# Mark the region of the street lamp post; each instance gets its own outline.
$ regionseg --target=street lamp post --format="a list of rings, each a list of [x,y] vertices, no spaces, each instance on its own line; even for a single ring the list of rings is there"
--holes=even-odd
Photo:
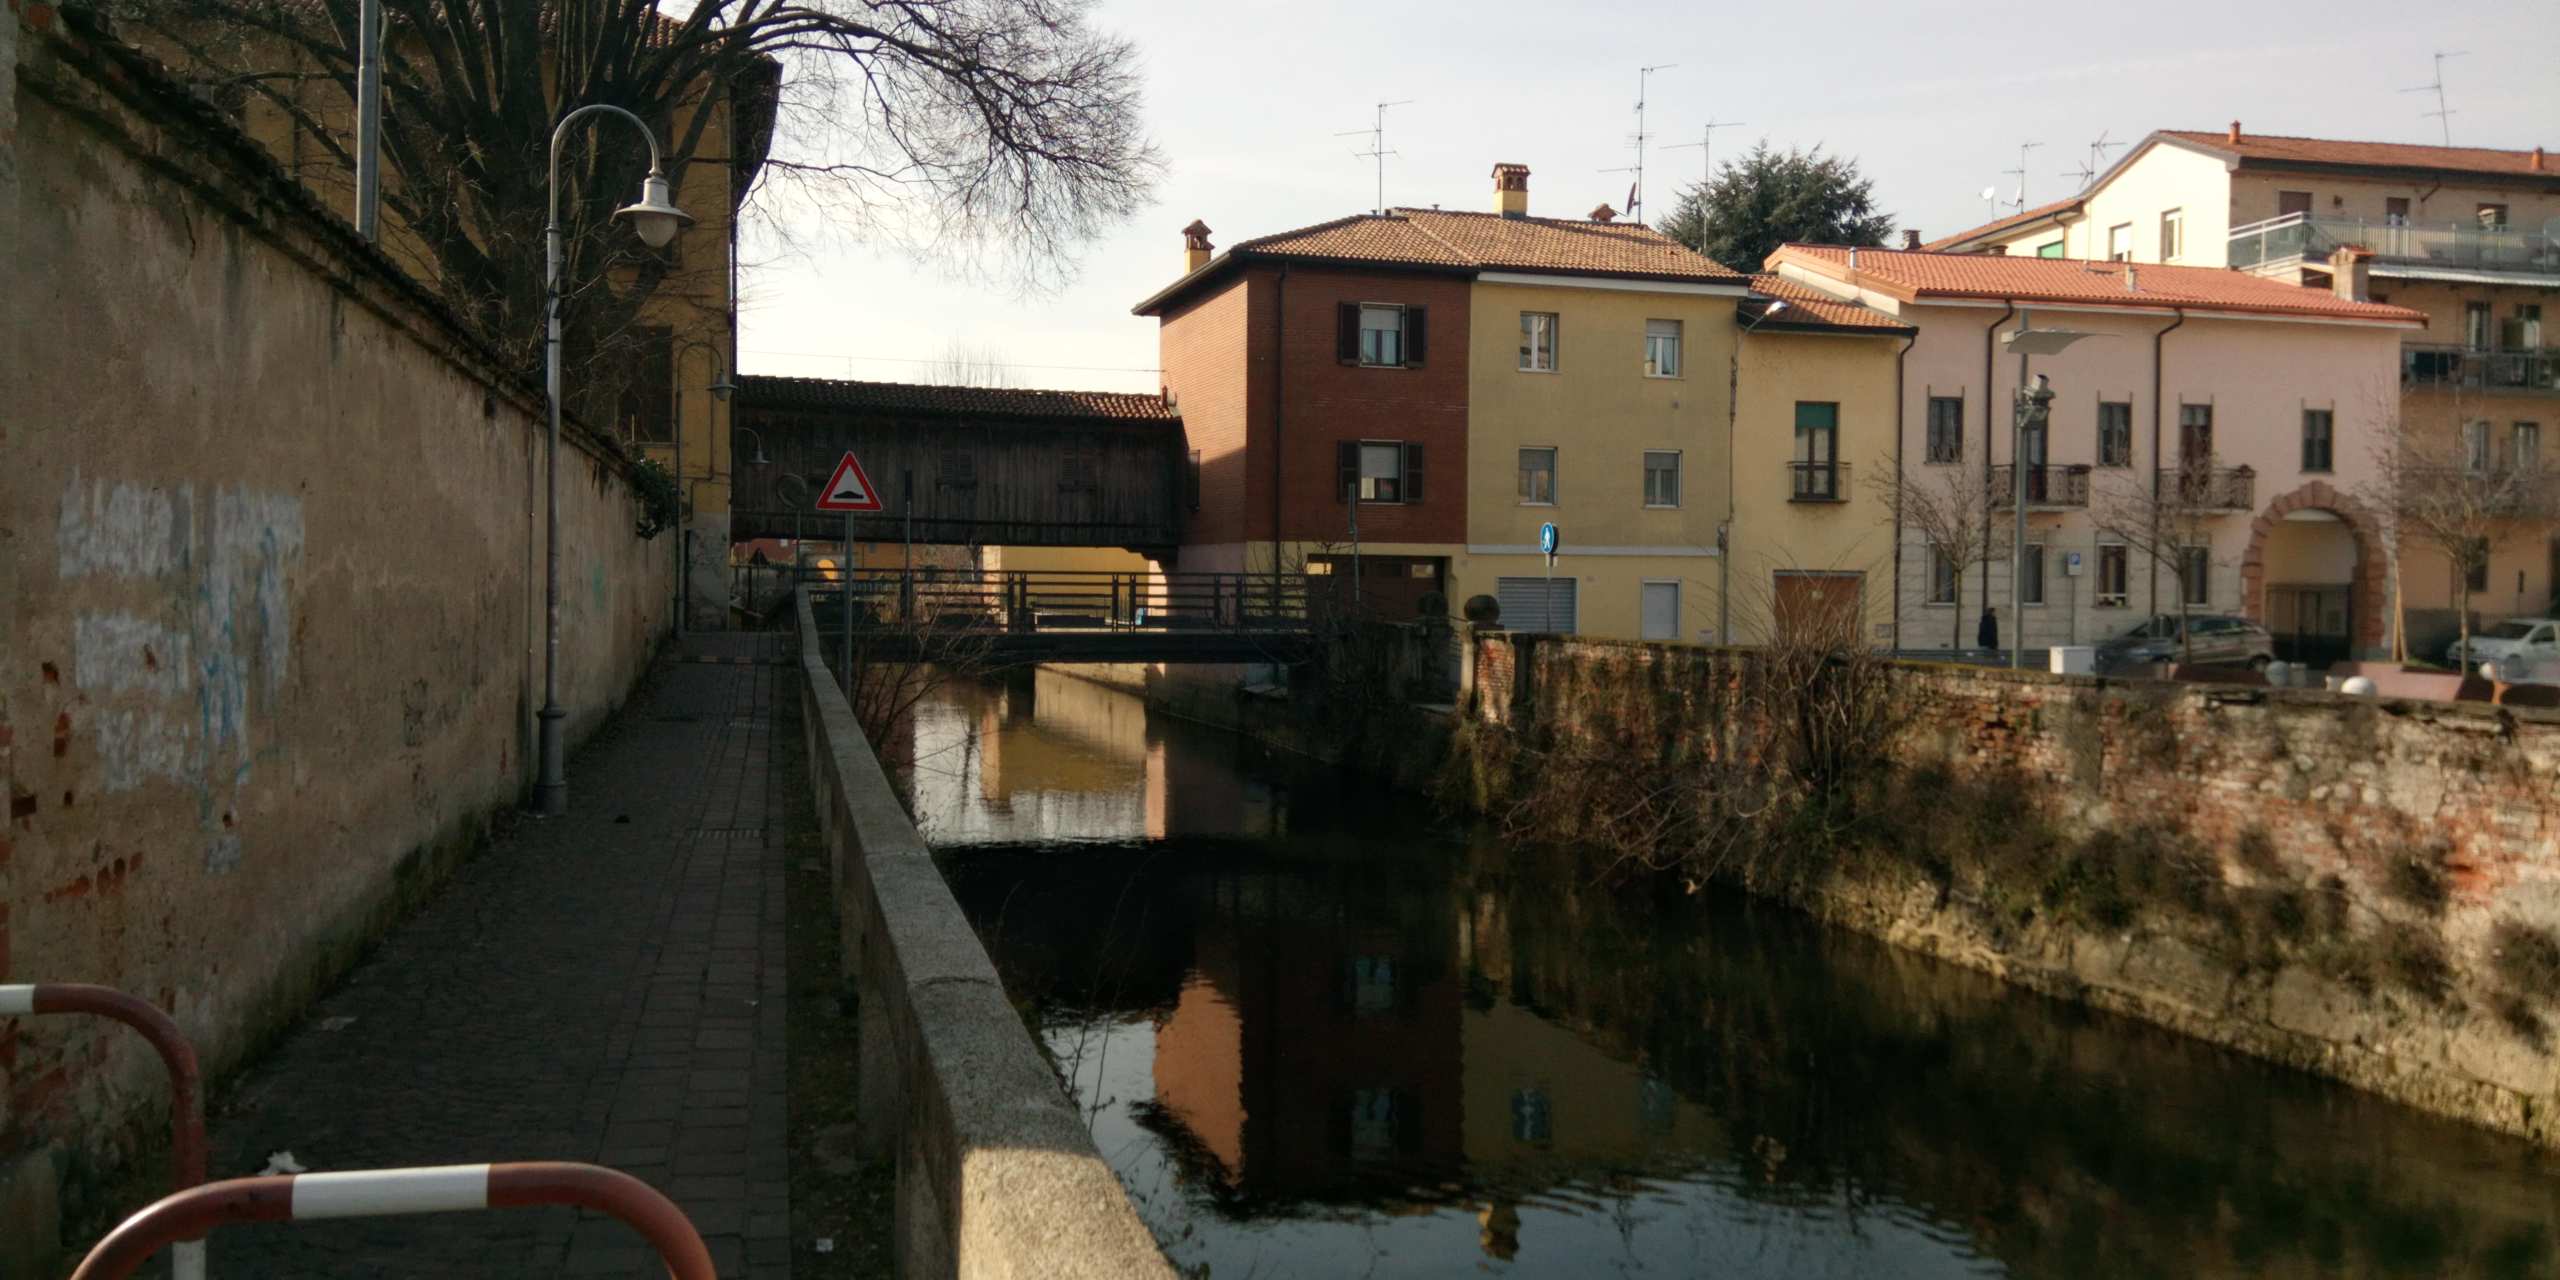
[[[538,713],[539,765],[532,806],[536,816],[558,816],[568,812],[561,723],[567,714],[557,701],[560,640],[560,562],[558,456],[562,417],[561,320],[563,246],[558,177],[561,150],[570,125],[593,112],[619,114],[641,132],[648,145],[651,165],[638,202],[616,211],[613,217],[627,219],[645,245],[663,248],[691,218],[672,203],[657,140],[645,122],[628,110],[607,104],[587,104],[563,116],[552,135],[548,172],[548,213],[546,226],[545,331],[548,432],[546,446],[545,656],[544,703]]]
[[[2018,356],[2018,381],[2013,409],[2012,472],[2013,535],[2009,666],[2023,668],[2024,635],[2023,578],[2028,481],[2023,446],[2028,428],[2041,428],[2048,422],[2054,394],[2045,375],[2036,375],[2031,386],[2028,371],[2028,356],[2057,354],[2092,333],[2059,329],[2030,329],[2028,313],[2021,309],[2018,328],[2005,336],[2004,345]]]

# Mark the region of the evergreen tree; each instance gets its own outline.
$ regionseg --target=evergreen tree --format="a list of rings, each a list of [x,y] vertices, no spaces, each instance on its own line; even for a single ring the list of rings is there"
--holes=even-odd
[[[1894,228],[1894,216],[1877,209],[1870,180],[1861,176],[1853,159],[1823,155],[1818,145],[1810,150],[1773,151],[1764,140],[1742,159],[1727,162],[1709,183],[1690,184],[1681,194],[1677,208],[1657,225],[1664,234],[1737,271],[1757,271],[1777,246],[1790,241],[1880,247]]]

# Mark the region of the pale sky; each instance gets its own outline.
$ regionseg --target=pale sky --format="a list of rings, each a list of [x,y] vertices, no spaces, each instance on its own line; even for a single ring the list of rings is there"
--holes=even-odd
[[[2021,142],[2041,142],[2026,160],[2029,205],[2070,195],[2094,138],[2132,142],[2155,128],[2219,129],[2237,116],[2251,132],[2426,143],[2440,141],[2433,94],[2399,92],[2433,80],[2432,50],[2466,51],[2443,65],[2456,145],[2560,148],[2560,0],[2418,2],[2049,4],[1804,3],[1737,6],[1634,0],[1611,7],[1521,3],[1103,0],[1097,22],[1134,39],[1142,53],[1148,128],[1168,162],[1155,205],[1083,248],[1071,286],[1033,298],[970,282],[937,263],[838,234],[800,214],[789,229],[806,247],[782,253],[751,233],[742,305],[741,368],[752,373],[913,381],[957,342],[1010,361],[1016,385],[1155,391],[1156,323],[1128,308],[1180,274],[1181,226],[1205,218],[1218,245],[1371,209],[1377,184],[1367,138],[1332,135],[1369,126],[1378,100],[1413,99],[1387,113],[1386,202],[1488,209],[1495,161],[1529,164],[1533,214],[1579,217],[1601,201],[1623,208],[1631,162],[1639,65],[1673,63],[1650,77],[1646,220],[1668,213],[1675,188],[1700,176],[1699,133],[1709,119],[1744,122],[1714,134],[1717,156],[1737,155],[1758,140],[1854,156],[1900,223],[1934,237],[1987,219],[1986,185],[2014,195]]]

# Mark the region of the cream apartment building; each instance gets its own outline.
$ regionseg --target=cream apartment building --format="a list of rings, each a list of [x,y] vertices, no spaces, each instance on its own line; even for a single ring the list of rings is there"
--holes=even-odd
[[[2339,249],[2365,249],[2371,299],[2417,310],[2428,323],[2403,335],[2393,412],[2475,466],[2542,467],[2542,436],[2560,412],[2560,339],[2545,321],[2560,322],[2560,167],[2543,147],[2511,150],[2302,138],[2249,133],[2236,121],[2222,131],[2162,131],[2145,138],[2079,195],[1937,241],[1928,247],[1951,251],[2228,268],[2313,287],[2334,287]],[[2489,563],[2471,582],[2472,609],[2483,619],[2551,608],[2554,556],[2550,529],[2537,524],[2493,541]],[[2454,629],[2455,585],[2443,557],[2410,550],[2399,566],[2413,651],[2432,655]]]
[[[2183,582],[2195,611],[2286,616],[2282,649],[2315,661],[2387,649],[2388,561],[2376,522],[2353,496],[2372,476],[2371,442],[2391,412],[2403,338],[2425,324],[2418,311],[2220,269],[2010,256],[1785,245],[1766,264],[1782,281],[1868,308],[1917,331],[1900,373],[1900,475],[1907,486],[1988,493],[1995,551],[1988,564],[1931,544],[1906,522],[1897,532],[1897,638],[1904,649],[1971,647],[1984,606],[1997,606],[2004,645],[2019,632],[2032,647],[2102,642],[2156,613],[2177,613]],[[2061,353],[2029,357],[2023,375],[2046,375],[2055,394],[2047,427],[2026,442],[2028,541],[2021,580],[2025,617],[2011,618],[2011,402],[2023,372],[2003,338],[2022,326],[2087,334]],[[2106,517],[2168,493],[2195,541],[2151,555],[2141,542],[2105,531]],[[1877,503],[1869,518],[1891,522],[1891,507]]]

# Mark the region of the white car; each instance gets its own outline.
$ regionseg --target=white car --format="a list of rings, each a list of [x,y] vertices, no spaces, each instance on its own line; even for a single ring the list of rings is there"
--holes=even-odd
[[[2547,664],[2560,660],[2560,621],[2548,618],[2515,618],[2496,623],[2470,636],[2468,654],[2464,652],[2463,641],[2457,638],[2446,650],[2446,664],[2460,670],[2467,670],[2487,662],[2515,659],[2528,669],[2541,669]]]

